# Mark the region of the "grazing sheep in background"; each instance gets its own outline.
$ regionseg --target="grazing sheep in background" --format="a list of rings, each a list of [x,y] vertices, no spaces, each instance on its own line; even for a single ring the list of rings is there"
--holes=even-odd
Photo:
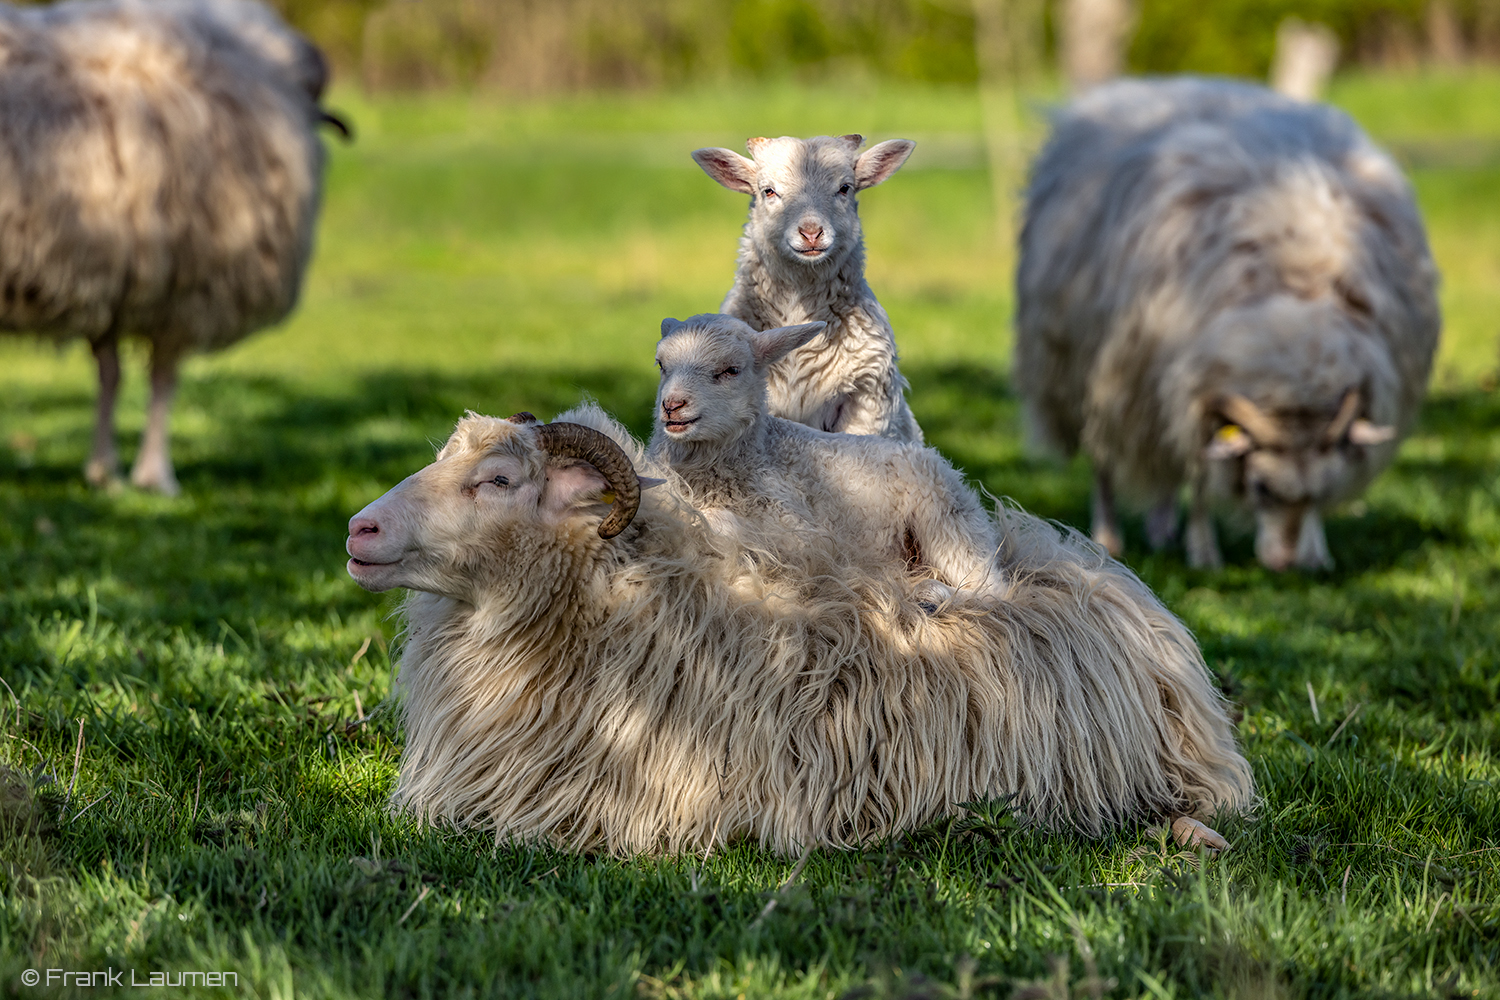
[[[148,424],[130,478],[136,485],[176,494],[168,425],[179,360],[190,351],[220,349],[285,316],[294,304],[310,253],[325,156],[316,131],[321,120],[346,128],[318,107],[328,72],[321,53],[268,8],[245,0],[82,0],[38,7],[0,9],[0,330],[89,340],[97,361],[100,389],[88,480],[99,485],[114,477],[117,461],[112,417],[120,375],[117,344],[122,336],[139,336],[151,344]]]
[[[1326,106],[1299,104],[1252,85],[1184,78],[1114,83],[1091,92],[1065,109],[1033,170],[1018,267],[1015,381],[1039,439],[1070,452],[1082,444],[1095,462],[1093,536],[1117,555],[1122,547],[1113,501],[1116,488],[1156,503],[1147,524],[1153,546],[1169,543],[1177,530],[1176,497],[1182,482],[1191,486],[1186,548],[1190,564],[1214,568],[1222,563],[1209,512],[1211,496],[1247,502],[1257,515],[1256,555],[1269,568],[1330,566],[1320,511],[1362,490],[1392,459],[1422,400],[1439,332],[1435,269],[1411,191],[1396,166],[1344,114]]]
[[[855,192],[883,182],[903,164],[916,145],[908,140],[887,140],[860,154],[861,135],[835,137],[750,139],[746,145],[754,160],[722,148],[703,148],[691,154],[705,172],[725,187],[751,195],[750,213],[741,240],[736,279],[719,310],[759,330],[816,321],[828,324],[823,336],[780,361],[770,372],[770,407],[773,414],[825,431],[884,436],[902,441],[922,441],[922,434],[903,395],[908,384],[897,368],[897,351],[889,320],[864,278],[865,256]]]
[[[994,600],[1006,591],[1005,579],[995,560],[999,544],[993,520],[956,470],[935,450],[878,437],[826,433],[767,413],[766,377],[778,360],[824,331],[822,322],[757,331],[741,321],[722,314],[703,314],[684,321],[665,319],[655,357],[662,374],[657,400],[656,427],[648,452],[678,475],[694,508],[728,515],[737,524],[750,518],[773,537],[791,532],[792,544],[800,547],[807,531],[827,530],[851,557],[935,575],[923,590],[922,599],[943,600],[958,588]],[[720,527],[726,519],[721,515],[710,520]]]
[[[744,597],[740,552],[666,487],[641,492],[642,450],[596,407],[583,407],[546,426],[472,415],[461,421],[435,461],[359,512],[349,523],[348,572],[366,590],[410,587],[400,676],[407,739],[393,804],[427,820],[493,829],[497,836],[612,852],[706,850],[744,837],[785,853],[814,845],[850,845],[916,827],[976,799],[1015,793],[1017,809],[1034,822],[1096,834],[1132,819],[1187,813],[1173,828],[1184,840],[1223,845],[1200,821],[1253,803],[1251,774],[1192,637],[1131,573],[1087,543],[1017,511],[1002,511],[1006,562],[1017,578],[1004,604],[931,615],[916,612],[900,581],[856,572],[809,574],[795,602]]]

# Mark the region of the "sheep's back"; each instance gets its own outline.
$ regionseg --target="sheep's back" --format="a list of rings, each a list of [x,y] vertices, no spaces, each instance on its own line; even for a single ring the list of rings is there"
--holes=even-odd
[[[314,48],[258,7],[242,3],[186,2],[151,6],[124,1],[109,3],[65,3],[37,10],[0,9],[0,328],[95,337],[107,331],[145,334],[167,349],[217,348],[285,315],[294,303],[309,254],[324,152],[315,131],[321,62]]]

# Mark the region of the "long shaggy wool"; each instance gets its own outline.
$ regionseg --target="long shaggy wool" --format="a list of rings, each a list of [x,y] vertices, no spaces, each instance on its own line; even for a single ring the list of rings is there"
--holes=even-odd
[[[974,800],[1010,795],[1033,822],[1095,834],[1132,819],[1246,809],[1253,801],[1252,776],[1193,638],[1133,574],[1078,537],[1016,510],[997,514],[1011,590],[1000,603],[951,604],[931,616],[910,599],[906,581],[850,572],[810,534],[807,551],[764,574],[665,487],[648,491],[634,523],[614,540],[598,538],[595,517],[547,531],[525,524],[493,524],[444,558],[482,591],[471,603],[417,592],[405,602],[406,632],[400,670],[407,738],[393,804],[429,820],[493,829],[498,836],[613,852],[705,850],[743,837],[785,853],[811,845],[853,845],[923,824]],[[443,456],[513,452],[539,470],[545,463],[523,426],[474,416],[461,423]],[[648,474],[639,446],[601,411],[586,408],[561,417],[608,432]]]
[[[1412,194],[1395,163],[1374,147],[1347,116],[1331,107],[1294,102],[1258,87],[1192,78],[1121,81],[1090,91],[1062,112],[1032,173],[1018,267],[1015,385],[1026,401],[1032,432],[1044,443],[1071,453],[1081,444],[1128,491],[1152,500],[1167,497],[1198,468],[1213,423],[1212,405],[1227,392],[1252,398],[1265,410],[1328,421],[1349,388],[1359,389],[1370,420],[1407,431],[1422,400],[1439,330],[1435,269]],[[1395,441],[1375,446],[1335,493],[1354,493],[1390,461]]]
[[[0,329],[95,340],[126,333],[146,337],[158,357],[174,358],[189,350],[222,347],[285,315],[295,302],[310,251],[324,156],[316,131],[326,68],[318,51],[267,8],[246,0],[69,0],[38,8],[0,5]]]

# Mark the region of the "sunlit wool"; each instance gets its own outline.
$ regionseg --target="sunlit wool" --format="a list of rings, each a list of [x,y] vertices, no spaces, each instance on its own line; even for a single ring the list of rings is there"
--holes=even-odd
[[[735,534],[743,521],[756,520],[756,531],[784,557],[803,550],[807,531],[827,531],[851,561],[875,562],[880,573],[902,565],[923,580],[922,597],[941,601],[957,588],[996,598],[1006,587],[997,560],[998,541],[995,526],[977,494],[935,449],[875,436],[828,433],[768,414],[766,376],[779,359],[822,332],[821,322],[756,331],[741,321],[723,314],[703,314],[684,321],[664,320],[656,355],[662,374],[657,397],[656,427],[647,453],[669,465],[693,506],[709,514],[715,526]]]
[[[147,431],[132,477],[137,484],[174,492],[177,486],[168,450],[167,423],[178,360],[189,351],[221,348],[284,316],[295,302],[311,247],[324,155],[316,131],[327,68],[319,52],[268,8],[245,0],[72,0],[51,6],[0,8],[0,329],[91,341],[100,363],[101,406],[88,475],[101,482],[114,473],[113,412],[120,336],[135,335],[151,343],[152,401]]]
[[[1329,560],[1319,510],[1359,491],[1389,462],[1422,401],[1439,330],[1435,269],[1411,191],[1395,165],[1343,113],[1326,106],[1298,103],[1248,85],[1183,78],[1115,83],[1092,90],[1063,111],[1032,173],[1018,269],[1015,385],[1026,401],[1033,431],[1043,442],[1071,452],[1082,444],[1097,464],[1095,538],[1117,547],[1110,486],[1159,505],[1152,533],[1163,543],[1175,532],[1175,498],[1181,483],[1192,485],[1187,554],[1199,566],[1221,562],[1207,506],[1214,494],[1253,505],[1259,522],[1257,552],[1267,566],[1324,566]]]
[[[916,144],[906,140],[887,140],[860,154],[860,135],[836,137],[752,139],[747,144],[753,160],[723,148],[700,149],[692,155],[706,172],[725,187],[751,195],[749,215],[740,243],[737,276],[720,309],[759,330],[816,321],[828,324],[824,334],[783,359],[770,371],[770,406],[774,414],[821,430],[920,441],[923,437],[903,394],[908,385],[897,366],[897,350],[889,319],[865,280],[865,256],[856,192],[883,182],[903,164]]]
[[[600,539],[598,492],[572,495],[577,475],[537,449],[533,428],[473,415],[461,422],[436,461],[360,513],[350,528],[379,516],[389,552],[407,552],[398,566],[357,568],[371,589],[420,586],[405,603],[406,630],[400,670],[407,738],[393,804],[425,819],[491,829],[499,836],[616,852],[703,850],[743,837],[786,853],[808,845],[850,845],[920,825],[969,801],[1014,793],[1024,815],[1039,823],[1096,834],[1133,818],[1242,809],[1252,803],[1252,777],[1192,637],[1127,569],[1104,559],[1091,544],[1017,511],[1002,511],[1003,559],[1014,575],[1003,603],[925,614],[908,598],[901,581],[850,571],[829,554],[828,573],[776,584],[796,589],[754,599],[738,552],[665,487],[648,491],[632,524],[614,539]],[[510,475],[504,516],[481,515],[465,485],[498,467]],[[595,408],[559,417],[598,428],[619,443],[638,468],[651,469],[624,430]]]

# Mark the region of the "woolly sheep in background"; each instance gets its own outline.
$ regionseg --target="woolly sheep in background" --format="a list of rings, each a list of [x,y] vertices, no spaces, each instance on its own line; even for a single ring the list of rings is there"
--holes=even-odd
[[[1032,172],[1018,268],[1015,384],[1025,403],[1034,436],[1069,453],[1082,445],[1095,463],[1093,536],[1115,555],[1122,549],[1114,502],[1116,489],[1153,504],[1147,532],[1156,547],[1176,537],[1178,488],[1190,484],[1187,559],[1200,568],[1223,564],[1209,512],[1212,497],[1230,498],[1255,510],[1259,561],[1271,568],[1331,566],[1321,519],[1326,507],[1359,493],[1392,459],[1423,398],[1440,327],[1435,269],[1412,193],[1398,169],[1344,114],[1329,107],[1292,102],[1259,87],[1191,78],[1122,81],[1092,90],[1063,111]]]
[[[120,373],[117,343],[127,335],[149,342],[151,394],[147,425],[131,477],[134,484],[174,495],[178,488],[169,452],[169,417],[179,361],[191,351],[220,349],[285,316],[294,305],[311,249],[325,155],[316,131],[322,120],[348,131],[318,106],[328,73],[321,53],[268,8],[245,0],[72,0],[50,6],[18,8],[0,4],[0,330],[89,340],[97,361],[100,385],[95,433],[85,474],[96,485],[112,480],[117,466],[113,414]]]
[[[854,559],[875,560],[925,576],[914,596],[935,604],[961,589],[986,599],[1003,599],[1008,587],[996,559],[999,545],[994,523],[976,493],[936,450],[878,437],[826,433],[767,413],[766,374],[778,360],[824,331],[822,322],[756,331],[734,317],[707,313],[683,321],[664,319],[656,356],[662,375],[657,399],[656,428],[647,454],[666,463],[679,478],[691,505],[711,515],[710,522],[731,532],[744,519],[759,520],[773,537],[785,537],[776,554],[800,549],[808,532],[828,531]]]
[[[825,431],[884,436],[902,441],[922,441],[921,431],[903,395],[908,383],[898,370],[896,345],[888,317],[864,279],[865,256],[856,193],[883,182],[904,163],[916,144],[899,138],[883,142],[860,154],[861,135],[838,137],[752,139],[746,144],[753,160],[725,148],[702,148],[691,155],[707,174],[727,188],[751,195],[749,217],[742,236],[735,282],[719,309],[759,330],[816,321],[828,324],[825,333],[778,363],[769,375],[771,413]]]
[[[953,614],[914,614],[903,580],[843,569],[806,576],[795,601],[745,595],[741,553],[666,485],[643,492],[638,470],[654,471],[625,430],[595,407],[582,407],[547,425],[474,416],[463,419],[435,460],[365,508],[349,523],[349,573],[366,590],[409,588],[400,676],[406,738],[393,804],[425,821],[488,829],[501,838],[617,853],[703,851],[743,838],[788,853],[820,845],[849,846],[920,826],[976,800],[1016,794],[1015,805],[1031,822],[1097,835],[1135,819],[1177,815],[1172,831],[1181,841],[1224,846],[1203,821],[1253,805],[1252,774],[1192,637],[1132,573],[1076,537],[1019,512],[1003,511],[1006,561],[1024,582],[1006,602]]]

